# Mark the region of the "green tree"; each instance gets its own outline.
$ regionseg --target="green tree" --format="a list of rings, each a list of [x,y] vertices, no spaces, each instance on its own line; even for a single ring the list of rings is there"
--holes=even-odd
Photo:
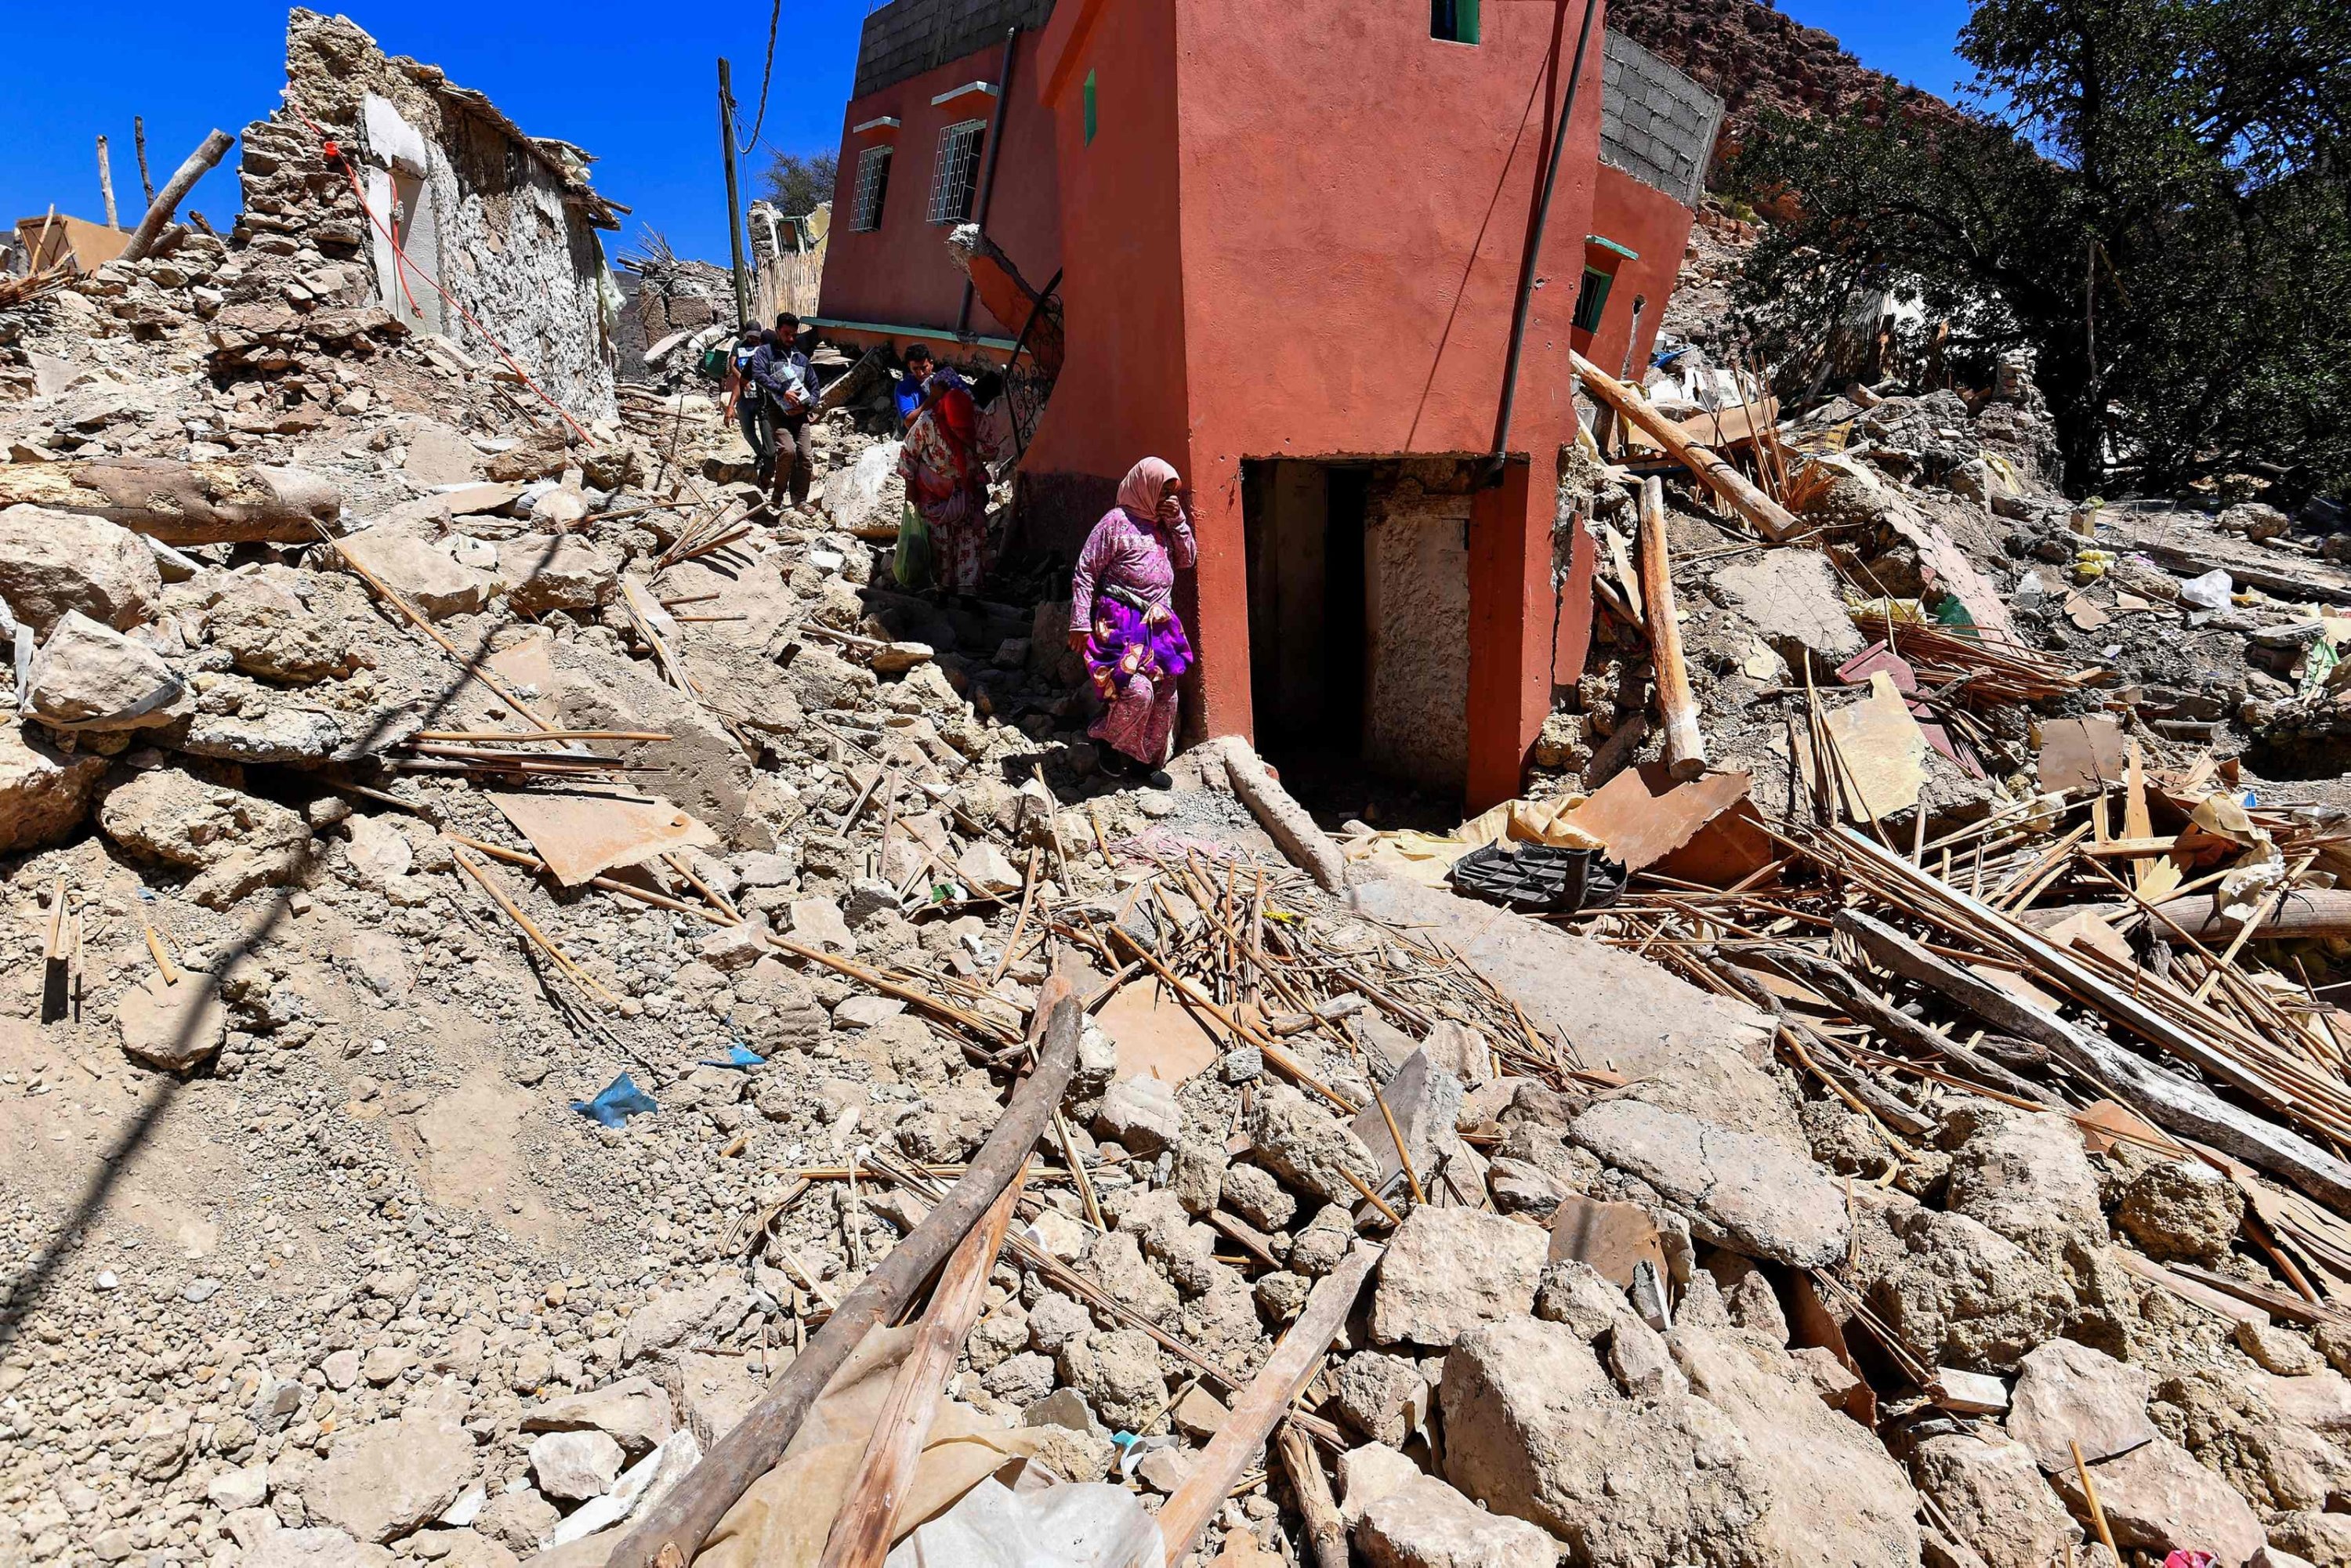
[[[831,151],[807,154],[776,152],[759,175],[760,193],[788,216],[802,216],[833,197],[837,172],[837,155]]]
[[[1975,70],[1968,112],[1820,121],[1769,117],[1731,165],[1730,183],[1781,215],[1750,259],[1737,303],[1742,319],[1783,365],[1820,344],[1827,326],[1885,290],[1917,299],[1949,329],[1947,351],[1961,366],[2013,348],[2032,350],[2055,419],[2068,487],[2112,494],[2116,478],[2151,487],[2240,466],[2265,470],[2304,490],[2351,483],[2351,169],[2343,140],[2351,105],[2351,10],[2339,0],[1977,0],[1960,47]]]

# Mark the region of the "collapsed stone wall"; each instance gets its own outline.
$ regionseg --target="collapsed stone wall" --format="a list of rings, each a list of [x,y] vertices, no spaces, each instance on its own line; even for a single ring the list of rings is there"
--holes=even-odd
[[[247,127],[241,171],[245,210],[239,233],[257,248],[290,255],[298,234],[331,256],[368,256],[375,264],[379,298],[413,327],[439,332],[470,351],[489,357],[494,336],[548,392],[582,420],[614,415],[614,331],[620,302],[596,231],[617,223],[585,181],[585,155],[560,143],[525,136],[477,94],[450,85],[437,68],[388,55],[355,23],[296,8],[288,15],[287,107]],[[408,229],[410,266],[401,267],[353,190],[351,176],[321,154],[319,131],[332,139],[372,186],[375,220]],[[446,306],[423,277],[435,277],[462,310]]]

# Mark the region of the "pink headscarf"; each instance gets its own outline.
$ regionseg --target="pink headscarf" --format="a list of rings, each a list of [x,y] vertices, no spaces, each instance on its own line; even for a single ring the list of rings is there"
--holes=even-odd
[[[1146,522],[1156,518],[1161,501],[1169,485],[1180,477],[1173,465],[1155,456],[1147,456],[1135,464],[1122,482],[1117,492],[1117,505],[1137,518]]]

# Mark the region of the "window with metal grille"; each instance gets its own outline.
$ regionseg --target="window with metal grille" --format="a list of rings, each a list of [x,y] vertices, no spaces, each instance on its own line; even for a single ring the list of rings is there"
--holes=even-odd
[[[1595,332],[1600,325],[1613,282],[1612,275],[1587,267],[1583,275],[1582,285],[1573,318],[1573,329],[1586,332]]]
[[[985,120],[967,120],[949,125],[941,131],[927,216],[932,224],[965,223],[970,216],[978,160],[986,128]]]
[[[1443,40],[1472,45],[1479,43],[1479,0],[1432,0],[1431,37]]]
[[[879,228],[886,193],[893,149],[887,146],[865,148],[859,156],[853,202],[852,228],[853,232],[872,232]]]

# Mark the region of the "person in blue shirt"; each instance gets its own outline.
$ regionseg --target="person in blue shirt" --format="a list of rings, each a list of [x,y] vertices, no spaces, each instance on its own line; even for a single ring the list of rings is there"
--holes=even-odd
[[[904,369],[894,384],[894,397],[899,432],[903,434],[921,408],[924,393],[924,382],[935,368],[932,354],[925,345],[917,343],[909,346],[904,354]]]

